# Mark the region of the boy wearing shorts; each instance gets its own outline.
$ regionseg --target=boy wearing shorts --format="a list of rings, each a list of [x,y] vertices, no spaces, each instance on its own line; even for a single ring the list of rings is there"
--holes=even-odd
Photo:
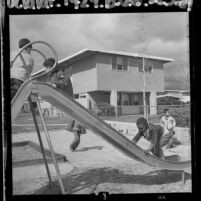
[[[67,75],[61,70],[55,70],[57,71],[53,71],[50,75],[50,83],[55,87],[59,89],[73,98],[73,89],[71,80],[69,75]],[[81,134],[85,134],[86,133],[86,129],[79,123],[77,121],[73,120],[70,119],[67,127],[66,130],[73,132],[74,136],[74,139],[70,146],[70,150],[73,152],[76,150],[80,143],[80,138]],[[53,67],[54,61],[51,57],[44,62],[44,66],[47,68]]]

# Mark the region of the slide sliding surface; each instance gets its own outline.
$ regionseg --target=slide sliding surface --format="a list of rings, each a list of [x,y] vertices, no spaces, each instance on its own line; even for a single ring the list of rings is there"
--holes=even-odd
[[[86,109],[70,97],[59,90],[54,88],[50,85],[46,83],[34,81],[32,84],[31,89],[33,93],[38,93],[38,97],[39,96],[62,111],[66,113],[84,125],[88,128],[111,144],[120,151],[126,155],[136,160],[147,164],[152,166],[159,167],[163,169],[176,170],[182,170],[191,166],[191,161],[180,161],[182,162],[174,161],[162,160],[150,154],[145,154],[143,150],[134,143],[118,132],[103,121],[99,119],[99,118],[92,114]],[[20,93],[24,94],[23,90],[27,90],[25,86]],[[16,98],[20,98],[20,95]]]
[[[12,100],[11,105],[11,119],[13,123],[15,119],[21,110],[21,109],[23,105],[27,100],[31,93],[32,80],[31,79],[29,80],[24,83],[23,84],[18,91]]]

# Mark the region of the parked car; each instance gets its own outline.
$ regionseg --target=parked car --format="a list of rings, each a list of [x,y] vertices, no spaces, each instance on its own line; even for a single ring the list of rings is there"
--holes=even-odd
[[[94,108],[90,110],[91,113],[96,115],[99,116],[104,116],[104,113],[102,112],[103,111],[97,108]]]
[[[115,116],[115,108],[114,106],[107,103],[99,103],[95,104],[95,109],[98,110],[102,117],[103,115],[106,116]]]

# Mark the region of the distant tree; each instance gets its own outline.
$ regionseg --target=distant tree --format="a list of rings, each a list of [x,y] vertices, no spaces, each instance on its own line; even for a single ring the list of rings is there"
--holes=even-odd
[[[179,81],[179,83],[181,83],[183,87],[183,89],[190,88],[190,75],[189,68],[185,67],[185,65],[179,64],[177,67],[179,71],[179,74],[175,74],[174,76],[177,81]]]

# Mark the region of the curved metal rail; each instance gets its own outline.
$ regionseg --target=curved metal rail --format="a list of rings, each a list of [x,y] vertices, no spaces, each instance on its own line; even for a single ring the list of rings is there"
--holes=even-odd
[[[24,46],[18,53],[15,57],[12,62],[12,66],[18,56],[20,56],[23,50],[27,48],[29,46],[37,43],[41,43],[47,45],[52,51],[55,57],[55,62],[52,68],[48,71],[43,71],[39,74],[35,73],[36,75],[33,77],[31,77],[23,83],[23,84],[15,95],[16,97],[17,95],[23,86],[33,81],[34,80],[38,79],[44,76],[49,74],[49,72],[53,70],[56,66],[58,62],[58,57],[56,52],[54,48],[52,47],[47,43],[43,41],[36,41],[32,42]],[[33,51],[35,51],[40,52],[40,53],[43,57],[44,58],[45,58],[44,54],[37,50],[33,49]],[[13,102],[15,98],[15,96],[12,101],[10,102]]]
[[[38,43],[44,44],[48,46],[52,51],[55,57],[55,63],[52,68],[53,69],[56,65],[58,62],[58,58],[57,54],[55,50],[52,46],[47,43],[43,41],[36,41],[32,42],[24,46],[18,53],[15,57],[12,62],[12,66],[18,56],[22,53],[22,51],[28,47],[28,46]],[[39,53],[44,57],[42,58],[46,58],[43,53],[42,54],[39,50],[33,49],[31,50],[36,51]]]
[[[45,60],[46,60],[46,56],[40,51],[36,49],[34,49],[32,48],[31,50],[36,52],[40,54],[43,58]]]

